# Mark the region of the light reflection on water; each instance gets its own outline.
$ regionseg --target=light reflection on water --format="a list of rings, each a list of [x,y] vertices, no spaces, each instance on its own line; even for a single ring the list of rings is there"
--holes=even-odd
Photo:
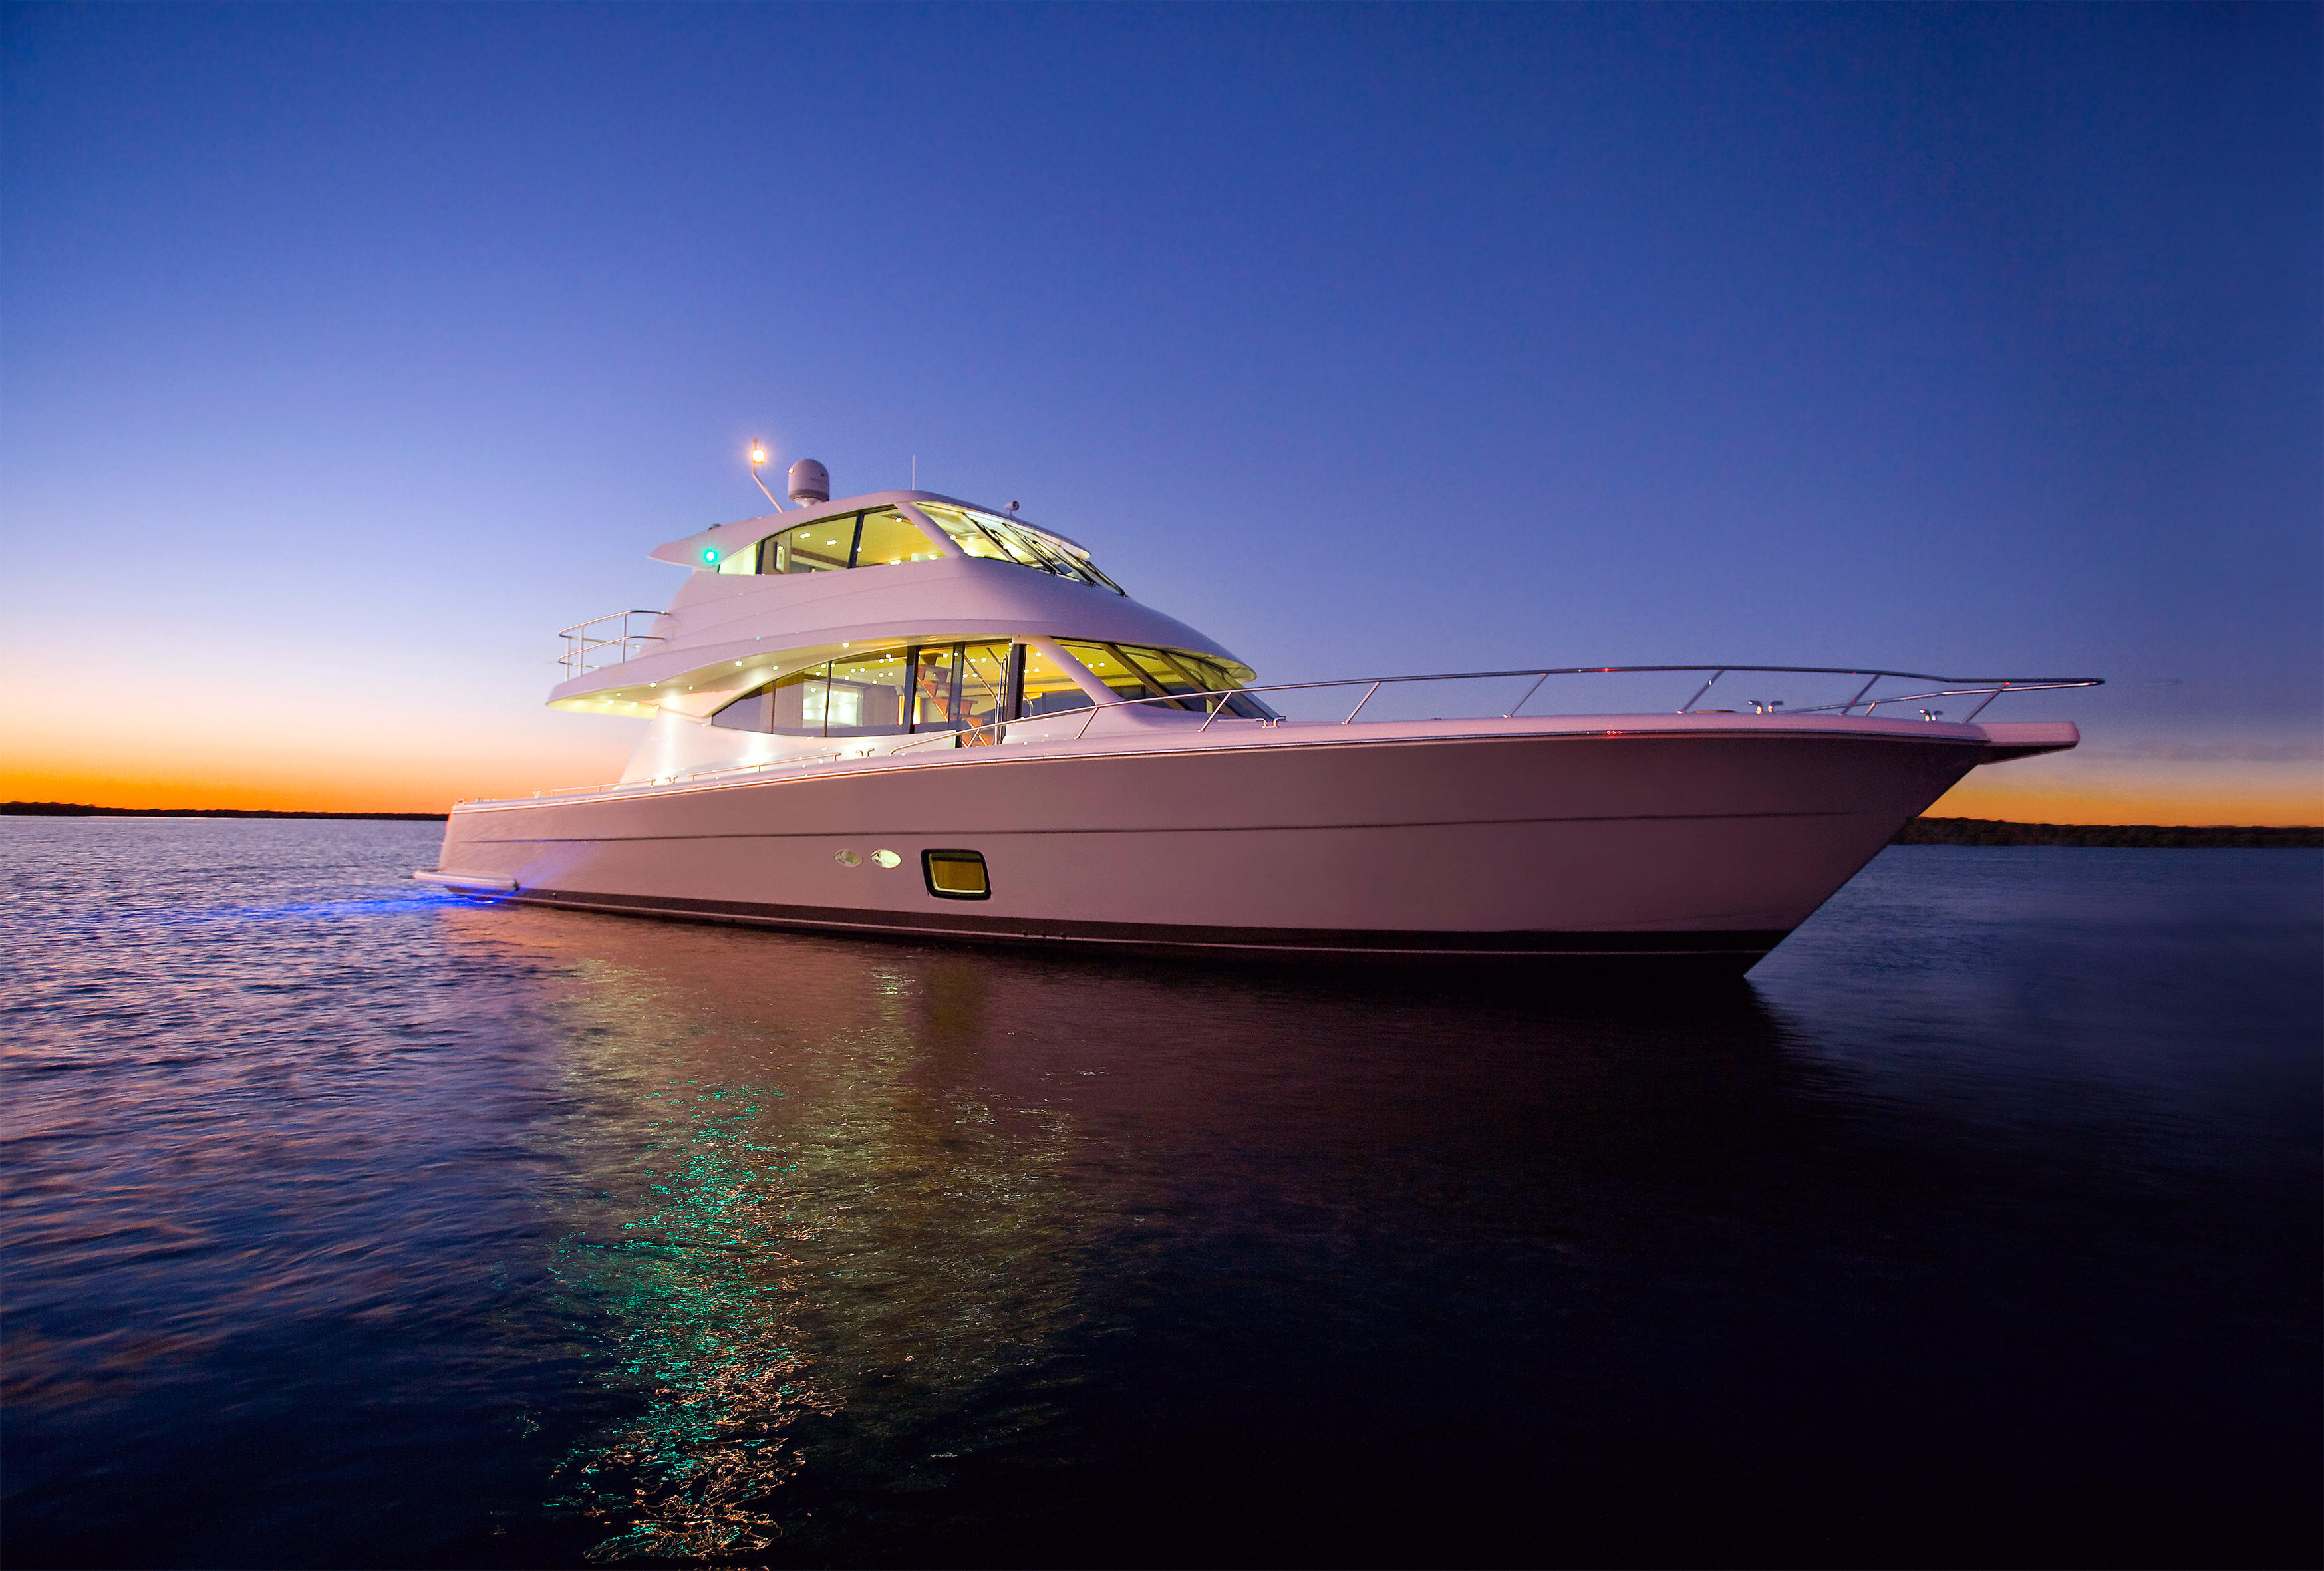
[[[759,1106],[751,1093],[690,1086],[647,1095],[665,1103],[637,1178],[658,1204],[610,1237],[568,1236],[558,1244],[551,1271],[563,1292],[599,1307],[609,1328],[603,1351],[619,1377],[645,1391],[644,1411],[574,1453],[554,1475],[571,1488],[549,1504],[627,1526],[590,1551],[590,1560],[694,1557],[766,1548],[780,1528],[762,1504],[797,1469],[805,1453],[786,1446],[786,1432],[800,1413],[837,1411],[838,1397],[819,1387],[797,1316],[808,1284],[790,1245],[813,1240],[825,1219],[805,1215],[786,1150],[756,1140]]]
[[[561,913],[462,910],[447,916],[453,941],[503,952],[512,946],[558,964],[549,1010],[570,1048],[564,1088],[589,1114],[557,1127],[557,1154],[579,1176],[554,1215],[556,1281],[573,1307],[597,1326],[605,1379],[644,1396],[642,1410],[577,1446],[558,1471],[570,1488],[550,1503],[619,1527],[588,1558],[681,1557],[762,1550],[782,1535],[775,1492],[806,1461],[790,1431],[802,1417],[837,1415],[868,1382],[883,1387],[883,1418],[904,1419],[909,1392],[942,1391],[986,1380],[1010,1350],[1047,1345],[1074,1315],[1072,1269],[1095,1241],[1062,1213],[1072,1118],[1062,1107],[1002,1102],[972,1088],[992,1031],[990,968],[973,958],[692,929],[577,922]]]
[[[12,1558],[26,1564],[953,1564],[1874,1558],[1908,1517],[1932,1560],[2097,1544],[2118,1562],[2305,1540],[2313,1501],[2316,858],[2302,853],[1891,853],[1738,992],[1702,999],[1581,991],[1563,975],[1501,980],[1074,961],[669,925],[410,893],[429,826],[0,824],[19,892],[5,924],[11,1157],[0,1215],[8,1271]]]

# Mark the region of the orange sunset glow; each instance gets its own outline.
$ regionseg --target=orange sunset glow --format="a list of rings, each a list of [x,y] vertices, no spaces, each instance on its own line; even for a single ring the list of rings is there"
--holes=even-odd
[[[407,812],[443,812],[457,800],[507,796],[616,780],[642,726],[633,723],[531,707],[500,724],[465,709],[397,731],[309,721],[303,729],[283,714],[192,711],[164,718],[134,735],[82,720],[61,708],[18,702],[0,745],[0,799],[76,802],[118,808]],[[2107,757],[2093,751],[1988,766],[1973,772],[1927,810],[1929,816],[2070,824],[2308,826],[2324,823],[2324,764],[2312,759],[2200,761]]]

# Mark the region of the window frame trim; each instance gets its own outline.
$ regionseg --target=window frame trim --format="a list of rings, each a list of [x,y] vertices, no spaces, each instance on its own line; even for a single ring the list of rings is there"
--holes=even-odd
[[[981,851],[962,847],[934,847],[924,849],[920,855],[925,887],[932,897],[944,900],[976,901],[990,900],[992,895],[992,883],[989,864]],[[934,870],[935,860],[940,856],[951,859],[973,858],[983,876],[983,889],[976,892],[945,891],[937,888]]]

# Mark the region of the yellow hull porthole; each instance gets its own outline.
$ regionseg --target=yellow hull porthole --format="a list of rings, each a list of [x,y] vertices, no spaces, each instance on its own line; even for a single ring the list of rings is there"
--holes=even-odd
[[[946,849],[924,851],[922,857],[928,892],[938,898],[971,900],[990,899],[991,891],[984,860],[980,853],[969,850]]]

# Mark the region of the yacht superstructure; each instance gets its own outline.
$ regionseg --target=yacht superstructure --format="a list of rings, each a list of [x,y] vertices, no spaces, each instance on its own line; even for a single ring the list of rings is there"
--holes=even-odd
[[[566,673],[551,706],[643,719],[646,730],[621,781],[454,809],[432,883],[513,901],[843,933],[1211,955],[1437,958],[1652,957],[1740,972],[1783,938],[1922,809],[1975,766],[2077,744],[2072,725],[1973,723],[2000,692],[2095,684],[2086,679],[1926,679],[1874,671],[1789,672],[1855,690],[1845,702],[1738,713],[1697,707],[1735,668],[1649,668],[1699,691],[1674,711],[1526,715],[1543,684],[1600,672],[1498,672],[1459,679],[1502,712],[1454,719],[1389,715],[1401,678],[1259,688],[1252,668],[1204,634],[1129,596],[1074,539],[1001,511],[915,488],[830,501],[819,465],[800,464],[791,491],[804,507],[707,529],[650,553],[689,572],[666,611],[625,613],[567,630]],[[1939,694],[1977,702],[1962,721],[1915,705]],[[1336,698],[1353,707],[1304,719],[1283,712]]]

